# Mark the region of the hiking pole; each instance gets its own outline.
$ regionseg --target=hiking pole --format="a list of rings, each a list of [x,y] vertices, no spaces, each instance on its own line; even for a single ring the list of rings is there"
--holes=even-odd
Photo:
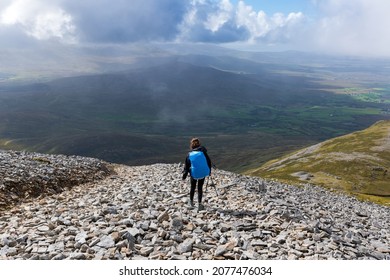
[[[208,182],[209,180],[207,176],[207,178],[205,188],[205,193],[207,193]]]
[[[210,185],[209,182],[210,181],[209,178],[211,176],[207,176],[206,187],[205,186],[205,191],[207,194],[208,186]]]
[[[210,185],[212,187],[213,187],[217,195],[218,197],[219,195],[219,194],[217,190],[216,185],[213,180],[211,176],[207,176],[209,177],[211,182]],[[206,186],[207,188],[207,185]]]
[[[216,191],[215,185],[213,181],[212,180],[211,175],[207,176],[207,178],[205,190],[206,194],[207,193],[207,189],[209,184],[209,177],[211,180],[211,187],[212,185],[215,189]],[[215,164],[211,164],[212,169],[213,168],[216,168],[216,165]],[[216,190],[217,193],[218,195],[218,193]]]

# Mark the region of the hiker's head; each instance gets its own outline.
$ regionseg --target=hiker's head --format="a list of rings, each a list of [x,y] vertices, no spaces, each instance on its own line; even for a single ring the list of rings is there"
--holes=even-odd
[[[192,149],[194,149],[200,147],[201,143],[200,145],[200,142],[198,138],[193,138],[192,140],[191,138],[190,147]]]

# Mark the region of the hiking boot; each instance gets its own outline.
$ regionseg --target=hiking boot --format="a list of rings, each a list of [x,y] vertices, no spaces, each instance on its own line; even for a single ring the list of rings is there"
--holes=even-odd
[[[205,209],[203,205],[204,204],[199,203],[198,206],[198,212],[204,210]]]
[[[188,205],[188,207],[192,209],[193,207],[194,209],[194,202],[191,200],[189,200]]]

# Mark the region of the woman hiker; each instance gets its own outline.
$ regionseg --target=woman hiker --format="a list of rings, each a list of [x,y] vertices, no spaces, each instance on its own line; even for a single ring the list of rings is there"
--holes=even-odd
[[[182,179],[185,180],[189,172],[190,176],[191,185],[190,194],[190,199],[189,203],[191,208],[195,207],[194,206],[194,200],[193,202],[196,187],[197,185],[198,195],[198,211],[204,210],[204,206],[202,204],[203,186],[205,179],[205,177],[211,175],[211,161],[207,153],[207,149],[202,146],[198,138],[193,138],[190,143],[190,147],[191,151],[187,155],[185,162]]]

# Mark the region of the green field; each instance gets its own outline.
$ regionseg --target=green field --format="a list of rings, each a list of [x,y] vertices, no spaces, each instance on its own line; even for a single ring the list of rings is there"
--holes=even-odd
[[[390,89],[388,88],[347,88],[343,90],[344,93],[349,95],[353,98],[359,101],[371,103],[388,104],[390,104]]]

